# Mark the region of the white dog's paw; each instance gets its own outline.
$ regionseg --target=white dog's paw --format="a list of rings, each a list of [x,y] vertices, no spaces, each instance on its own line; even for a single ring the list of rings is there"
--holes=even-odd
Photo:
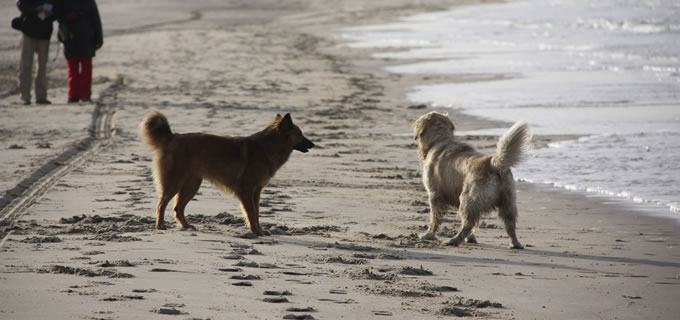
[[[436,238],[435,234],[430,232],[426,232],[419,235],[419,238],[422,240],[436,240]]]
[[[453,246],[458,246],[462,243],[464,239],[460,238],[456,236],[456,237],[453,238],[449,240],[446,244],[446,245]]]
[[[465,240],[466,243],[472,244],[476,244],[478,243],[475,236],[472,234],[470,234]]]

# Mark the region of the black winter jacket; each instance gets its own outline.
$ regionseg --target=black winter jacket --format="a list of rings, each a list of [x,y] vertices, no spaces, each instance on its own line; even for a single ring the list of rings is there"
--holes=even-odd
[[[103,45],[103,34],[101,21],[98,9],[94,0],[62,0],[60,23],[60,38],[63,42],[64,46],[64,54],[67,59],[75,57],[94,57],[97,49]]]
[[[23,16],[22,31],[27,36],[38,39],[49,40],[53,30],[53,23],[57,17],[57,10],[54,1],[36,0],[17,0],[16,4]],[[53,4],[53,14],[49,16],[46,16],[44,20],[38,17],[38,7],[46,3]]]

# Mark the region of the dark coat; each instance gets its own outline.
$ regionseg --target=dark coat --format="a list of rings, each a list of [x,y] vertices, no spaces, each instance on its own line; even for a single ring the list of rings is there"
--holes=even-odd
[[[98,9],[94,0],[63,0],[61,12],[59,36],[64,45],[64,54],[67,59],[75,57],[94,57],[97,49],[103,45],[103,34],[101,21]]]
[[[22,22],[21,31],[27,36],[38,39],[49,40],[53,30],[53,23],[57,17],[57,9],[54,1],[36,0],[17,0],[16,4],[22,14]],[[43,20],[38,17],[38,7],[46,3],[49,3],[53,5],[54,14],[48,16]]]

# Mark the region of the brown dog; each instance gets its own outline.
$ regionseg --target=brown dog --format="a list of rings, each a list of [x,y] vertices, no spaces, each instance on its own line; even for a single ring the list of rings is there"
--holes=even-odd
[[[415,122],[414,129],[415,138],[418,143],[418,151],[423,164],[423,182],[428,193],[430,205],[430,222],[427,232],[421,235],[421,239],[434,239],[442,218],[450,206],[457,207],[462,225],[456,236],[447,243],[458,246],[463,240],[472,243],[477,243],[472,231],[479,223],[482,215],[496,209],[504,222],[507,233],[511,239],[511,248],[523,249],[515,233],[518,213],[516,205],[516,192],[512,173],[510,168],[520,162],[523,153],[530,148],[531,137],[527,123],[523,121],[518,122],[498,141],[496,154],[486,156],[476,151],[469,145],[456,140],[453,133],[455,127],[446,114],[431,112],[422,116]]]
[[[169,201],[175,196],[175,218],[182,228],[191,228],[184,215],[185,207],[198,191],[203,179],[210,181],[225,193],[235,195],[239,200],[250,231],[257,235],[264,235],[259,223],[259,204],[261,191],[282,165],[287,161],[293,150],[305,152],[314,147],[313,143],[304,137],[300,129],[293,124],[290,114],[283,116],[277,115],[276,119],[263,130],[247,137],[235,137],[221,136],[199,133],[178,134],[172,132],[166,117],[157,110],[148,114],[140,125],[140,134],[154,153],[153,162],[153,171],[154,179],[159,196],[156,215],[156,229],[164,229],[164,212]]]

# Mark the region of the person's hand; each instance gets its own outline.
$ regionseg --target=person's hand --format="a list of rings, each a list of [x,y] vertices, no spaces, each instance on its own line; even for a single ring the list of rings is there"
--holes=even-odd
[[[103,45],[103,43],[97,43],[95,48],[96,50],[100,49]]]

